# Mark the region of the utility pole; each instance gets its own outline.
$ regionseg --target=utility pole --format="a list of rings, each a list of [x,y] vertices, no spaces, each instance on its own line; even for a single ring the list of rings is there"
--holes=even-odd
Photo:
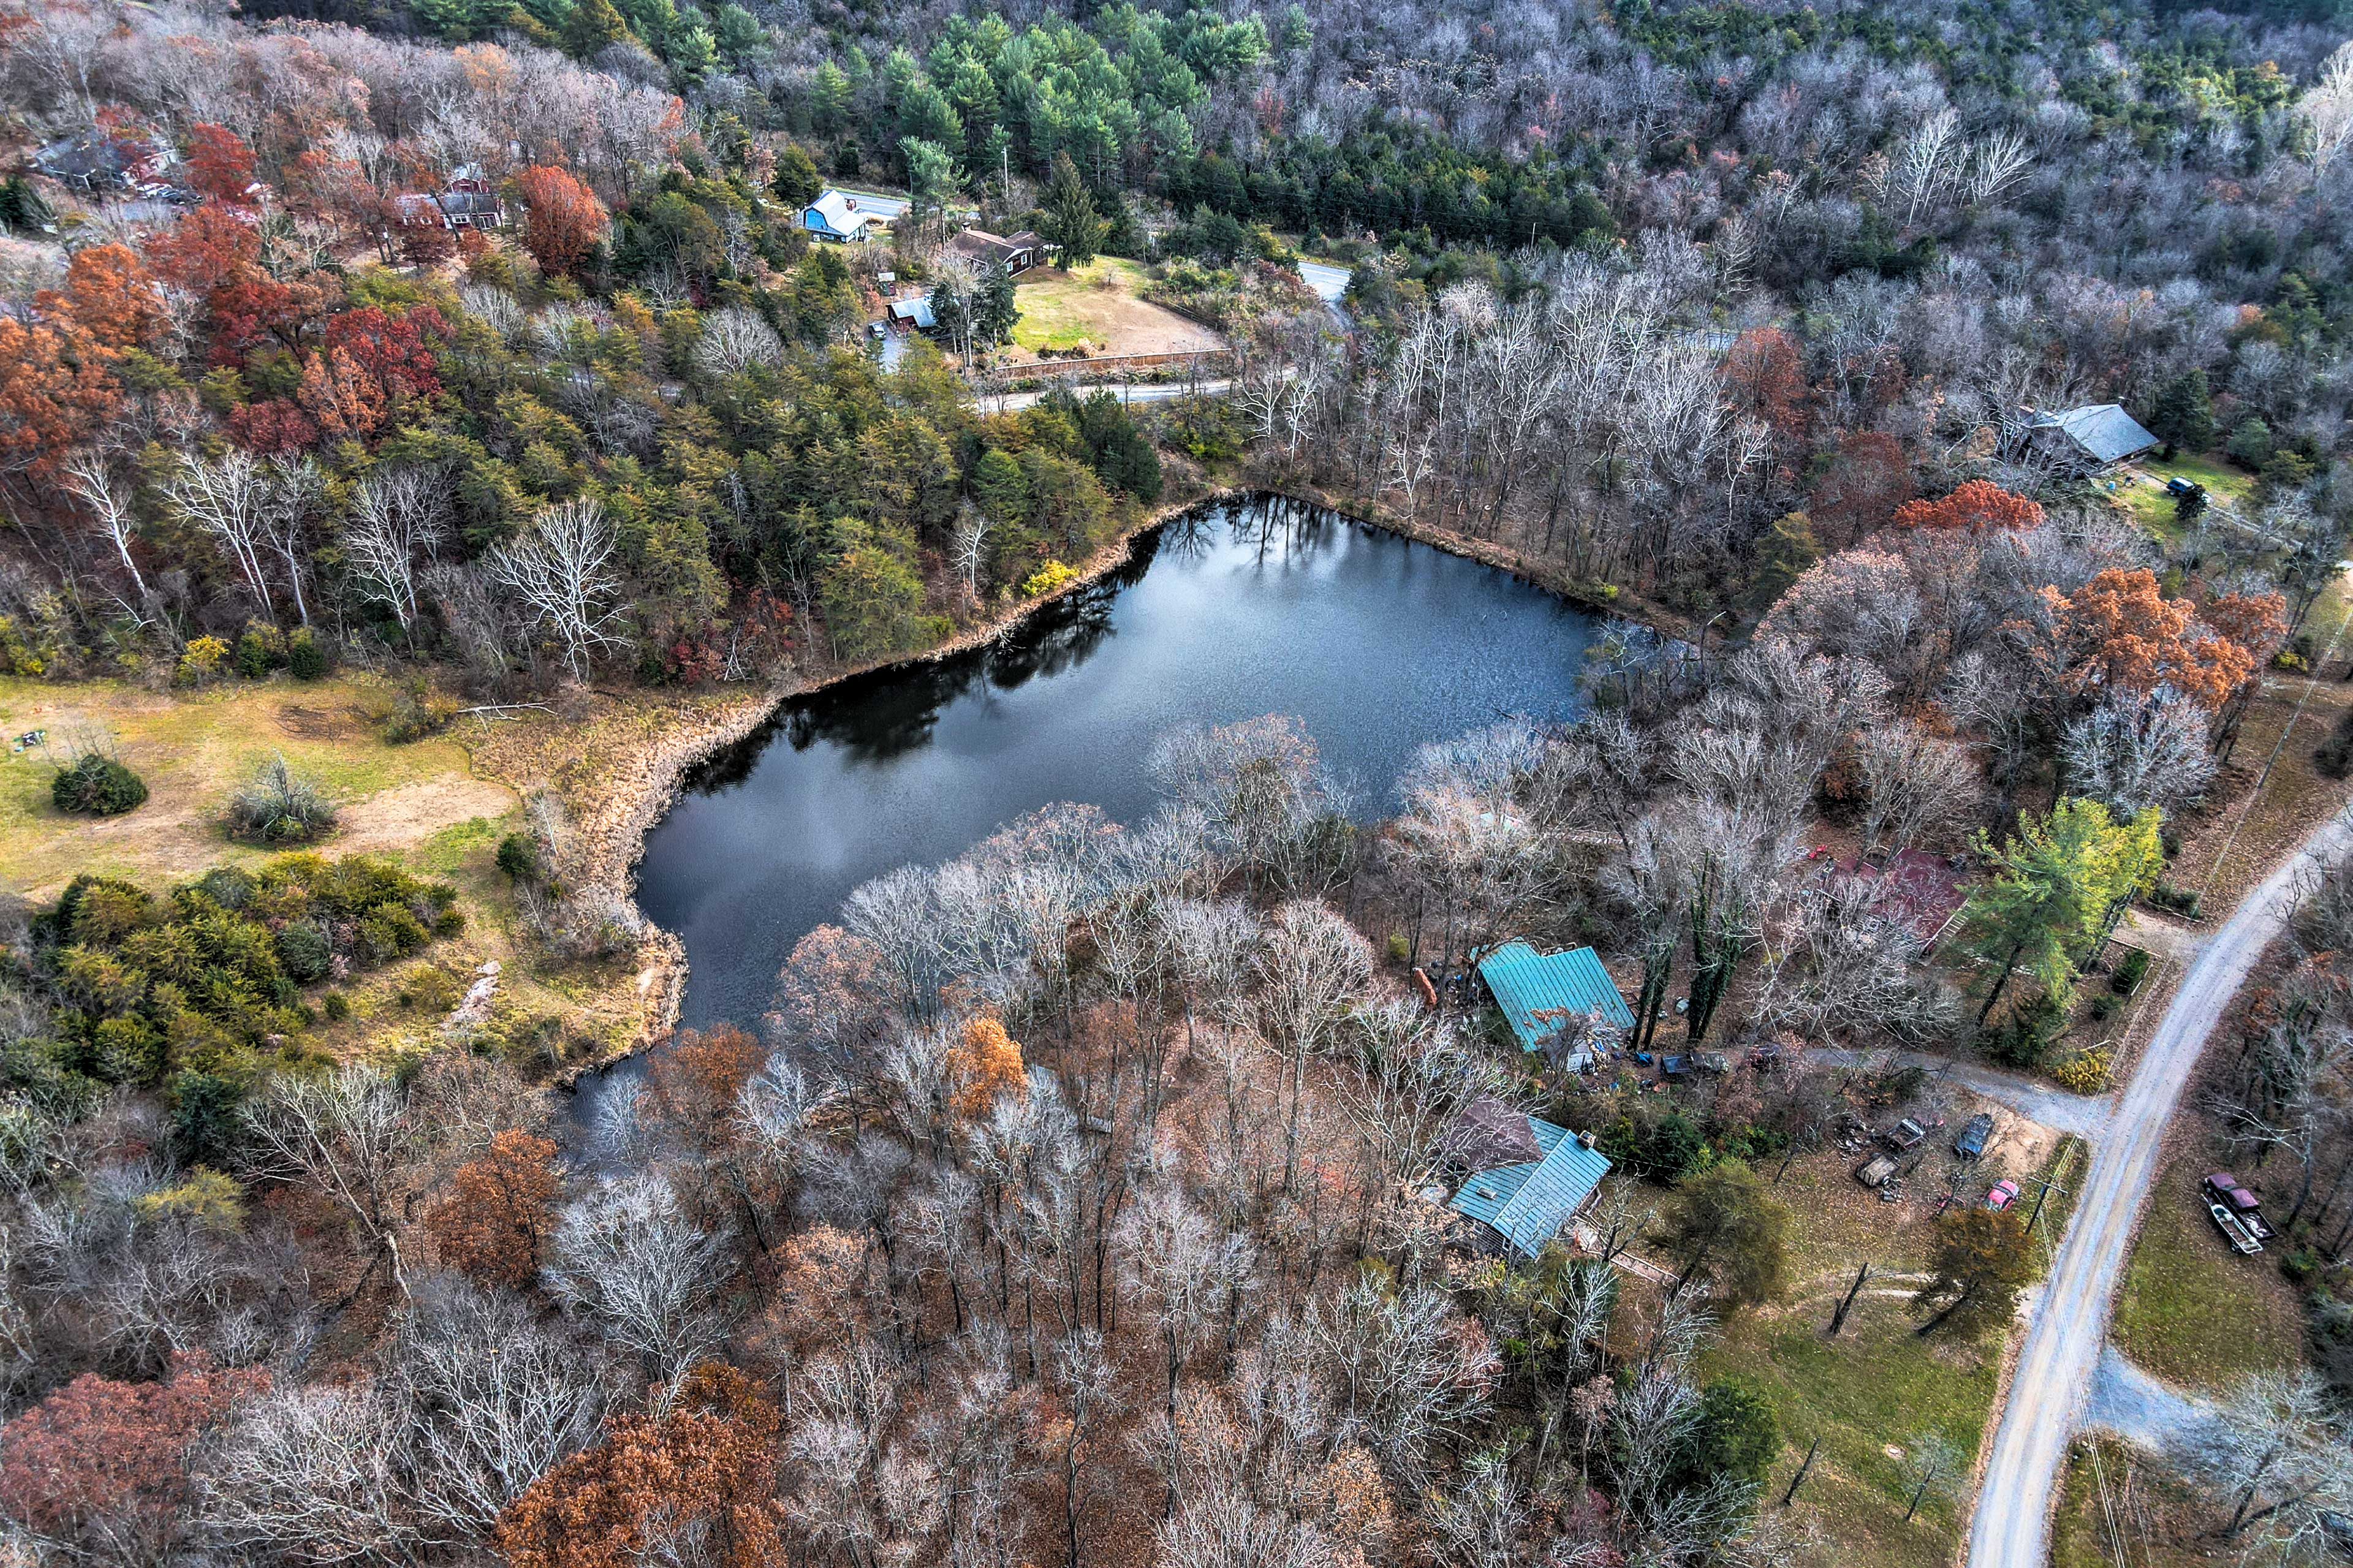
[[[2054,1190],[2065,1194],[2069,1189],[2058,1186],[2048,1179],[2041,1176],[2029,1176],[2021,1179],[2038,1185],[2038,1195],[2026,1227],[2026,1235],[2031,1236],[2047,1196]]]

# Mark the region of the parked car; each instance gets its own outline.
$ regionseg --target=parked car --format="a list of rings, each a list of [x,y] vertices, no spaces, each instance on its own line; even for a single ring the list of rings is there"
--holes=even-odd
[[[1998,1210],[2007,1209],[2019,1195],[2021,1190],[2018,1183],[2014,1179],[2004,1178],[1994,1184],[1988,1194],[1985,1202],[1988,1209]]]
[[[1995,1126],[1995,1118],[1990,1112],[1980,1112],[1971,1118],[1954,1144],[1955,1152],[1964,1158],[1974,1159],[1981,1156],[1990,1139]]]

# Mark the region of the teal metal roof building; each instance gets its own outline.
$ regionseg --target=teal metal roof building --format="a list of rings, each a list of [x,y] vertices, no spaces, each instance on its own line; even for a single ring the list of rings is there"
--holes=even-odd
[[[1492,1230],[1514,1254],[1530,1259],[1537,1256],[1588,1200],[1612,1163],[1561,1127],[1529,1116],[1526,1126],[1543,1154],[1539,1160],[1476,1172],[1464,1182],[1448,1206]]]
[[[1479,961],[1478,972],[1525,1048],[1535,1051],[1577,1015],[1597,1015],[1621,1029],[1631,1030],[1636,1020],[1591,947],[1546,954],[1536,953],[1526,942],[1514,941],[1500,946]]]

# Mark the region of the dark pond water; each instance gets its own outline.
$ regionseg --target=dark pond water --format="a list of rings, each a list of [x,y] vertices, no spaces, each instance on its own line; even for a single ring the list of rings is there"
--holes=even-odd
[[[1139,821],[1155,801],[1143,762],[1155,736],[1182,722],[1219,723],[1276,711],[1298,716],[1371,815],[1392,808],[1396,776],[1419,745],[1517,714],[1556,719],[1572,709],[1579,661],[1604,623],[1505,574],[1300,503],[1266,498],[1214,504],[1168,522],[1113,576],[1047,607],[990,647],[951,659],[878,672],[787,704],[766,728],[700,770],[645,842],[638,899],[647,916],[682,937],[691,965],[683,1023],[754,1022],[767,1005],[776,973],[798,938],[831,918],[857,885],[902,864],[948,860],[1008,821],[1056,801],[1094,804],[1116,822]]]

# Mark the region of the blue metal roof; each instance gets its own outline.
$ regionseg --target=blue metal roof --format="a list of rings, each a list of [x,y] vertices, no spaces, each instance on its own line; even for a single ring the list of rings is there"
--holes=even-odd
[[[1497,1231],[1515,1251],[1531,1258],[1541,1252],[1585,1202],[1612,1165],[1609,1160],[1556,1125],[1530,1116],[1529,1130],[1545,1153],[1541,1160],[1499,1167],[1472,1174],[1450,1202],[1451,1208]]]
[[[1596,1014],[1622,1029],[1632,1029],[1635,1019],[1591,947],[1540,955],[1523,941],[1501,945],[1479,962],[1479,973],[1525,1049],[1535,1050],[1576,1014]]]

